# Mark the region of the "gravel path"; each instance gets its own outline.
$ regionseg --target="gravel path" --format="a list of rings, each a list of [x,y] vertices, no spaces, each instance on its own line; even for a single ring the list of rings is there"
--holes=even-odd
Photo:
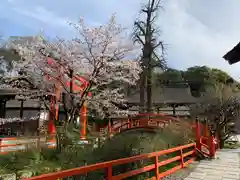
[[[200,162],[196,161],[192,163],[185,168],[180,170],[175,173],[161,179],[166,180],[182,180],[203,179],[210,180],[215,179],[222,180],[220,179],[229,180],[240,180],[240,149],[225,149],[217,152],[217,157],[215,160],[209,161],[204,160]]]
[[[190,175],[184,180],[195,180],[197,179],[202,180],[200,179],[209,180],[240,180],[240,160],[239,155],[240,149],[230,150],[225,149],[223,150],[219,150],[216,155],[216,159],[210,161],[204,160],[200,161],[200,163],[194,171],[190,173]]]
[[[195,161],[193,162],[183,169],[182,169],[178,171],[173,174],[170,174],[170,175],[163,178],[161,179],[164,180],[183,180],[187,177],[188,177],[189,174],[194,171],[197,166],[199,165],[199,161]]]

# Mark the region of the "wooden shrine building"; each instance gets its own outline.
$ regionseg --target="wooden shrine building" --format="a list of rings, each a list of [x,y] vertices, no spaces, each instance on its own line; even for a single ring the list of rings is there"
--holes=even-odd
[[[43,108],[41,106],[39,101],[35,100],[31,100],[15,99],[17,92],[11,89],[0,89],[0,136],[14,136],[28,133],[30,135],[37,135],[38,133],[38,129],[41,124],[40,120],[44,120],[41,116],[41,112],[43,112]],[[34,116],[35,118],[33,119]]]
[[[189,110],[188,106],[195,103],[200,102],[200,98],[195,98],[197,97],[192,96],[190,89],[187,84],[183,84],[182,86],[175,87],[172,85],[164,85],[163,87],[159,88],[153,88],[152,93],[152,101],[153,107],[155,112],[162,112],[170,115],[174,115],[183,116],[188,115],[190,114],[186,112]],[[128,96],[127,102],[129,106],[139,106],[140,104],[139,97],[139,93],[134,93],[134,94]],[[172,113],[166,113],[166,111],[172,111]],[[181,111],[185,111],[185,113],[181,113]]]

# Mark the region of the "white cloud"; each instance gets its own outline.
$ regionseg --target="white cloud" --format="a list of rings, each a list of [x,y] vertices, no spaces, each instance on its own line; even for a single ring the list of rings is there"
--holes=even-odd
[[[170,0],[166,6],[162,24],[163,26],[163,39],[168,43],[170,47],[168,52],[169,56],[169,63],[177,67],[184,68],[195,65],[207,65],[211,67],[219,68],[228,72],[236,78],[239,78],[240,73],[238,69],[240,68],[240,64],[238,64],[231,66],[226,63],[221,57],[239,41],[238,37],[231,32],[231,27],[235,32],[236,27],[225,26],[228,24],[227,17],[225,22],[221,22],[223,28],[214,28],[211,23],[207,22],[211,19],[206,17],[210,16],[213,22],[216,21],[220,22],[221,12],[218,11],[218,6],[211,6],[208,11],[202,12],[202,15],[197,18],[195,12],[189,12],[189,8],[195,9],[199,9],[203,8],[208,5],[204,3],[201,7],[198,2],[194,5],[190,0],[184,3],[174,0]],[[224,4],[226,8],[235,4],[228,3]],[[230,19],[235,17],[228,17]],[[216,17],[212,17],[212,13],[214,16]],[[228,14],[224,14],[225,17]],[[237,27],[238,28],[240,31],[240,27]],[[240,5],[240,1],[238,4]]]
[[[232,66],[228,65],[221,57],[236,44],[240,39],[240,26],[238,18],[240,13],[239,9],[240,5],[240,0],[234,0],[229,1],[221,0],[213,0],[209,1],[195,0],[164,0],[163,5],[165,10],[160,13],[158,25],[162,27],[162,38],[168,46],[168,54],[167,58],[170,65],[179,68],[184,68],[195,65],[207,65],[213,67],[219,68],[228,72],[236,78],[240,77],[240,63]],[[123,1],[111,0],[100,1],[98,0],[84,0],[78,1],[74,0],[62,1],[53,0],[51,1],[43,0],[27,1],[19,0],[12,2],[8,9],[14,10],[16,14],[7,12],[4,13],[9,19],[21,16],[31,18],[31,20],[19,17],[17,20],[29,25],[38,27],[36,23],[42,23],[47,30],[50,30],[51,34],[57,34],[61,31],[69,32],[69,26],[65,24],[67,20],[75,21],[81,16],[92,25],[106,22],[109,16],[116,11],[117,17],[122,24],[130,28],[139,11],[140,3],[147,1],[141,0],[121,0]],[[5,16],[3,12],[0,16]]]

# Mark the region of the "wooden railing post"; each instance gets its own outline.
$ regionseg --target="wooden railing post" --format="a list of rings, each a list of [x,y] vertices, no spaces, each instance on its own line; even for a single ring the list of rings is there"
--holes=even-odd
[[[215,156],[215,148],[214,137],[212,134],[209,138],[209,150],[210,158],[214,158]]]
[[[197,149],[201,150],[201,145],[200,140],[201,136],[200,132],[201,134],[200,129],[200,124],[198,118],[199,117],[196,117],[195,128],[196,143],[196,145]]]
[[[127,124],[128,122],[127,127],[127,129],[131,128],[130,125],[130,115],[128,115]]]
[[[129,123],[129,128],[132,128],[133,126],[133,122],[130,118]]]
[[[208,124],[206,119],[204,119],[204,123],[202,124],[203,128],[203,137],[209,138],[210,136]],[[203,139],[202,143],[207,144],[207,139]]]
[[[105,171],[105,180],[112,180],[112,166],[110,166],[106,168]]]
[[[196,158],[197,152],[196,143],[194,146],[194,155]]]
[[[130,121],[128,117],[127,124],[127,129],[130,129]]]
[[[183,149],[181,149],[180,151],[181,161],[181,165],[183,169],[184,167],[184,162],[183,153]]]
[[[156,155],[155,158],[155,176],[157,180],[159,180],[159,170],[158,163],[159,159],[158,161],[158,155]]]
[[[209,137],[209,132],[208,123],[206,119],[204,119],[203,130],[203,136],[205,137]]]

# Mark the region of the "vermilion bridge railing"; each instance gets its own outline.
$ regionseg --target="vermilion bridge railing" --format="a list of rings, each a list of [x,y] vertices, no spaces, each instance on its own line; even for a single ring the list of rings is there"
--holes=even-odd
[[[206,156],[210,157],[214,157],[217,146],[214,142],[215,139],[214,136],[206,136],[208,129],[206,125],[201,124],[196,120],[196,124],[192,127],[196,134],[196,143],[193,143],[169,149],[160,151],[131,157],[110,161],[100,163],[62,171],[42,175],[30,178],[30,179],[35,180],[49,180],[62,178],[70,176],[85,174],[89,172],[95,171],[101,169],[105,169],[105,180],[118,180],[138,175],[145,172],[154,171],[154,176],[147,179],[149,180],[158,179],[162,177],[166,176],[184,167],[195,159],[197,151],[199,151]],[[129,163],[133,163],[140,160],[146,160],[148,159],[154,160],[154,163],[145,166],[138,169],[128,171],[117,175],[113,174],[114,166],[121,165]],[[118,131],[120,132],[123,126],[126,125],[127,129],[133,127],[134,120],[129,119],[125,124],[121,124],[120,126],[113,129],[110,125],[108,126],[109,132],[114,130],[115,132]],[[160,171],[159,169],[163,166],[175,162],[181,162],[176,164],[176,166],[166,171]],[[161,160],[161,156],[165,155],[170,153],[174,153],[178,155],[165,160]],[[141,127],[145,126],[147,121],[141,124],[142,121],[138,120],[137,119],[138,123],[137,127]],[[168,121],[159,119],[156,122],[165,124]],[[201,130],[201,126],[203,126],[203,132],[203,136]],[[178,120],[174,118],[175,122]]]
[[[122,131],[123,130],[139,127],[150,127],[163,128],[172,122],[179,123],[180,121],[179,119],[172,116],[167,115],[163,114],[139,114],[132,116],[124,120],[122,120],[114,121],[118,123],[112,124],[109,122],[106,133],[109,135],[113,133],[118,133]]]
[[[91,165],[58,172],[45,174],[27,179],[30,180],[52,180],[71,176],[84,174],[101,169],[105,169],[105,180],[119,180],[135,176],[141,174],[145,172],[154,171],[154,176],[147,179],[150,180],[159,179],[168,175],[180,169],[185,167],[195,159],[196,147],[196,143],[189,144],[173,148],[156,152],[149,153],[131,157],[110,161],[100,163]],[[131,170],[127,172],[122,173],[115,175],[113,173],[113,167],[116,166],[125,164],[132,163],[142,160],[146,160],[148,159],[153,160],[153,163],[145,166],[138,169]],[[177,161],[176,166],[163,172],[160,172],[159,168],[163,166]],[[160,161],[161,157],[170,153],[179,154],[166,160]]]

